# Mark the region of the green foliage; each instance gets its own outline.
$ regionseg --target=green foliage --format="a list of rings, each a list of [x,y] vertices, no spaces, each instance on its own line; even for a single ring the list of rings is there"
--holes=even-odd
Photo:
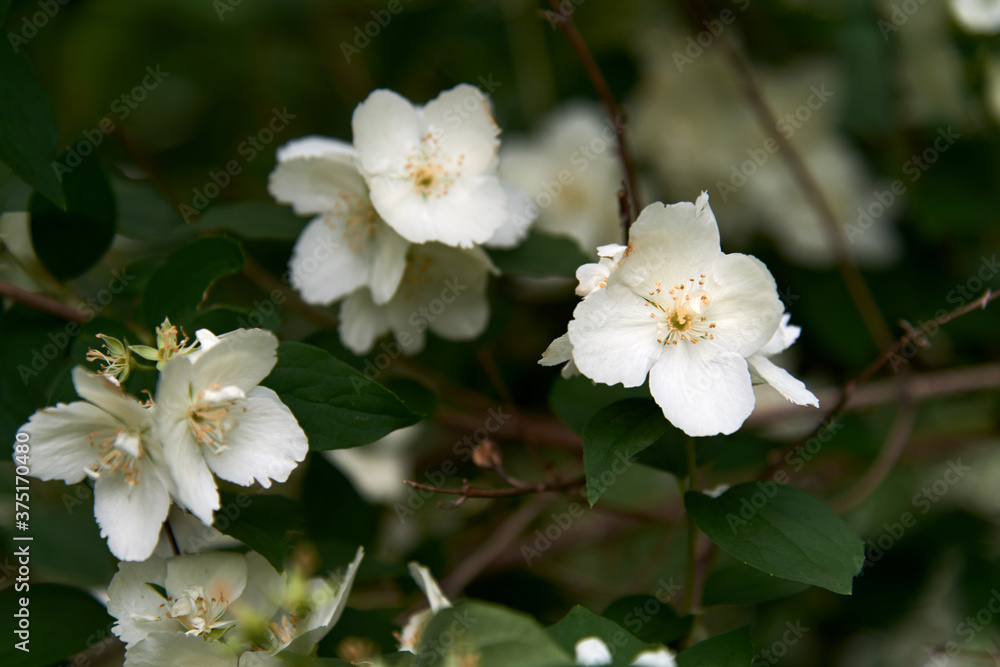
[[[267,239],[293,241],[299,236],[307,221],[295,215],[290,207],[272,203],[258,202],[245,202],[233,204],[214,206],[208,210],[191,226],[198,230],[209,230],[229,232],[246,239]]]
[[[734,486],[717,498],[696,492],[685,493],[685,507],[700,529],[722,549],[737,559],[765,572],[786,579],[822,587],[841,594],[851,594],[853,576],[859,571],[864,560],[863,544],[850,528],[828,506],[796,487],[769,481],[765,482],[748,482]]]
[[[723,605],[756,604],[790,596],[806,590],[809,585],[780,578],[757,569],[738,563],[734,563],[713,570],[705,581],[702,602],[703,606]]]
[[[321,349],[300,343],[282,342],[279,348],[277,365],[262,384],[274,390],[292,411],[309,438],[310,448],[314,451],[355,447],[373,442],[393,431],[416,423],[420,418],[406,408],[401,401],[383,387]]]
[[[749,667],[754,659],[754,646],[747,626],[732,631],[714,636],[678,654],[677,659],[678,667]]]
[[[303,522],[298,504],[286,496],[269,494],[221,493],[221,507],[216,512],[213,527],[223,533],[235,538],[266,558],[278,572],[284,571],[286,557],[289,547],[289,532],[301,532]]]
[[[560,377],[554,377],[549,395],[549,406],[555,414],[575,432],[581,433],[592,417],[601,409],[615,402],[629,398],[649,398],[649,392],[645,387],[625,388],[619,385],[611,386],[596,383],[585,377],[579,375],[568,379]]]
[[[585,638],[596,637],[602,640],[612,652],[613,660],[610,667],[628,667],[638,653],[649,650],[655,650],[659,647],[652,644],[644,643],[612,621],[597,615],[582,606],[575,606],[562,620],[547,629],[548,633],[567,654],[574,655],[576,644]]]
[[[542,276],[574,276],[578,267],[582,264],[594,261],[581,252],[575,241],[568,238],[555,236],[532,230],[524,242],[515,248],[507,250],[491,250],[490,255],[496,265],[503,273]]]
[[[681,617],[667,604],[656,596],[641,594],[624,596],[611,603],[601,615],[625,628],[641,641],[651,643],[670,644],[688,635],[695,619],[693,615]]]

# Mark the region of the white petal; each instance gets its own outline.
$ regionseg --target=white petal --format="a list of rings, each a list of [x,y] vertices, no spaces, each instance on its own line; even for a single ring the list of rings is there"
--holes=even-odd
[[[718,227],[715,217],[708,203],[707,195],[703,193],[695,203],[684,202],[665,206],[660,203],[651,204],[642,211],[630,230],[629,251],[622,260],[615,274],[631,287],[648,289],[652,283],[659,281],[666,285],[685,284],[691,278],[696,278],[715,262],[721,254]]]
[[[245,651],[239,658],[238,667],[286,667],[289,663],[282,659],[263,651]]]
[[[119,562],[118,569],[108,587],[108,612],[118,620],[112,631],[124,642],[130,645],[145,638],[150,631],[163,631],[176,628],[176,622],[166,617],[164,608],[165,600],[149,583],[163,587],[166,576],[166,562],[162,559],[153,557],[143,562]],[[141,620],[136,617],[160,618],[160,620]]]
[[[384,310],[373,303],[371,292],[367,289],[360,289],[349,296],[341,304],[339,315],[338,330],[342,343],[350,350],[357,355],[363,355],[372,349],[376,340],[388,332],[390,328],[387,316]]]
[[[710,275],[705,287],[712,299],[706,313],[709,319],[717,325],[715,331],[715,342],[725,349],[744,357],[757,352],[770,340],[778,328],[783,310],[774,280],[764,264],[754,257],[740,254],[720,255],[710,270]]]
[[[637,655],[631,665],[633,667],[676,667],[676,662],[674,654],[668,649],[664,648],[662,649],[645,651]]]
[[[163,446],[164,461],[175,484],[175,497],[178,504],[187,509],[206,525],[211,526],[213,522],[213,512],[220,507],[220,500],[215,481],[202,453],[202,447],[193,436],[187,423],[186,413],[175,414],[161,411],[158,426],[159,436]],[[171,361],[168,367],[175,362]]]
[[[305,228],[296,241],[289,264],[291,285],[297,290],[305,302],[314,305],[329,305],[369,282],[370,263],[368,252],[355,252],[343,236],[347,229],[344,219],[336,216],[316,217]]]
[[[167,516],[170,506],[169,495],[159,473],[150,460],[145,459],[141,462],[136,484],[131,486],[122,474],[113,473],[103,474],[96,482],[94,492],[94,512],[103,537],[107,537],[109,550],[121,561],[143,561],[151,555],[157,544],[162,525]]]
[[[288,651],[302,655],[311,653],[316,644],[326,635],[339,620],[344,610],[358,570],[364,554],[364,548],[358,547],[354,560],[350,563],[341,577],[332,581],[313,580],[310,605],[312,610],[306,620],[305,626],[300,628],[301,634],[286,647]]]
[[[35,412],[19,430],[28,434],[31,442],[31,475],[43,480],[59,479],[69,484],[78,483],[86,477],[85,469],[97,461],[97,455],[87,436],[97,430],[99,439],[114,438],[117,421],[106,412],[86,402],[78,401],[68,404],[62,404]]]
[[[792,345],[798,338],[801,332],[801,327],[789,325],[790,318],[790,314],[785,313],[782,317],[778,328],[772,337],[757,353],[767,356],[771,356],[780,353]]]
[[[270,486],[272,480],[283,483],[308,452],[308,440],[294,416],[274,391],[265,387],[257,387],[247,394],[246,412],[238,416],[235,428],[227,433],[227,446],[217,454],[204,451],[209,468],[220,478],[248,487],[256,481],[266,488]]]
[[[538,362],[539,365],[548,366],[555,366],[572,360],[573,345],[570,341],[568,332],[554,339],[542,354],[541,358]]]
[[[219,344],[202,354],[194,365],[191,378],[191,386],[195,393],[208,389],[214,384],[221,386],[235,386],[247,393],[270,373],[277,361],[277,352],[278,340],[272,332],[262,329],[239,329],[219,336]],[[166,371],[174,361],[170,361],[161,375],[162,383]]]
[[[950,6],[957,22],[967,31],[974,34],[995,34],[1000,31],[1000,3],[996,0],[951,0]]]
[[[626,388],[642,385],[650,368],[662,353],[663,347],[656,339],[657,333],[656,322],[649,317],[650,311],[645,300],[624,286],[610,284],[606,289],[596,291],[578,305],[568,326],[568,332],[573,349],[573,359],[582,374],[598,382],[613,385],[621,382]]]
[[[649,384],[652,395],[670,422],[691,436],[706,436],[734,433],[752,412],[755,402],[750,375],[745,358],[710,344],[716,341],[707,341],[701,344],[682,343],[670,346],[649,372]]]
[[[279,162],[283,162],[298,158],[304,158],[326,156],[339,156],[346,155],[351,157],[354,153],[354,148],[350,143],[340,140],[315,135],[311,135],[289,141],[277,149],[277,158]]]
[[[137,429],[145,425],[149,418],[148,412],[137,400],[124,394],[121,388],[103,376],[89,373],[83,366],[75,366],[71,373],[74,386],[78,395],[83,399],[97,406],[114,417],[122,424]]]
[[[283,574],[279,574],[264,557],[253,551],[246,553],[247,569],[247,581],[242,593],[238,599],[231,604],[229,608],[238,620],[242,614],[255,618],[271,618],[278,610],[284,598],[287,577]]]
[[[613,658],[611,653],[604,641],[597,637],[590,637],[579,640],[575,647],[575,660],[578,665],[585,666],[600,666],[612,664]]]
[[[379,222],[377,242],[372,247],[369,285],[374,303],[378,305],[384,304],[390,300],[399,286],[406,267],[406,258],[410,243],[383,222]]]
[[[427,567],[415,562],[409,562],[408,569],[411,575],[425,595],[430,605],[431,611],[435,613],[452,606],[451,602],[442,592],[436,580]]]
[[[419,112],[409,101],[392,91],[381,89],[372,92],[353,112],[352,123],[354,143],[362,170],[370,175],[399,170],[410,154],[419,144],[422,131],[422,125]]]
[[[234,553],[214,552],[175,557],[167,561],[167,570],[164,587],[169,597],[177,599],[186,589],[198,586],[203,587],[206,596],[229,603],[235,601],[241,596],[247,581],[247,563],[245,555]]]
[[[439,142],[435,147],[444,154],[453,157],[464,155],[462,172],[473,174],[486,170],[494,159],[499,143],[498,137],[500,130],[492,116],[490,102],[484,93],[473,85],[462,84],[442,93],[423,108],[424,126],[428,132],[434,133]]]
[[[808,405],[819,407],[818,398],[805,387],[804,383],[794,377],[784,369],[776,365],[767,358],[760,354],[756,354],[746,359],[752,371],[775,389],[788,400],[799,405]]]
[[[176,667],[181,664],[200,667],[237,667],[237,657],[220,642],[205,641],[201,638],[178,633],[154,633],[128,649],[126,654],[125,667]]]
[[[526,237],[538,212],[538,208],[532,206],[531,201],[525,193],[505,183],[500,183],[508,197],[508,215],[504,222],[483,245],[489,248],[509,249],[519,245]]]
[[[295,212],[301,216],[327,212],[336,208],[344,195],[351,200],[367,200],[367,187],[350,154],[335,154],[322,157],[298,158],[279,163],[268,178],[268,192],[280,203],[291,204]]]

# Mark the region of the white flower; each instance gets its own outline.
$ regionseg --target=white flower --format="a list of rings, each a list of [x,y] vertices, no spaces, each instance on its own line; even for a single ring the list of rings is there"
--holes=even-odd
[[[770,340],[757,352],[747,358],[752,377],[757,381],[768,383],[788,400],[799,405],[811,405],[818,408],[818,398],[805,387],[804,383],[770,361],[769,357],[784,351],[796,341],[801,331],[800,327],[788,325],[790,314],[783,315],[778,328]]]
[[[1000,0],[950,0],[949,5],[956,20],[966,31],[976,34],[995,34],[1000,31]]]
[[[157,429],[164,446],[164,460],[176,485],[175,500],[207,525],[213,524],[213,513],[219,506],[219,495],[212,473],[223,479],[245,486],[258,482],[266,488],[273,481],[283,482],[308,452],[307,438],[292,413],[272,390],[258,385],[270,372],[276,363],[277,338],[263,329],[238,330],[218,337],[203,329],[197,332],[200,350],[167,362],[160,376],[156,391]]]
[[[415,562],[411,562],[407,565],[411,575],[427,598],[430,608],[412,615],[398,637],[400,650],[415,653],[419,647],[424,631],[434,615],[443,609],[449,608],[453,605],[448,598],[443,594],[436,580],[426,567]]]
[[[507,183],[501,183],[502,187],[507,194],[509,211],[508,216],[503,223],[488,241],[483,244],[486,248],[509,249],[515,247],[521,243],[528,234],[532,225],[538,213],[537,207],[533,207],[527,195],[523,192]]]
[[[351,484],[367,502],[391,505],[406,498],[408,489],[402,482],[413,474],[415,454],[412,446],[423,430],[423,425],[415,424],[392,432],[380,439],[365,446],[323,451],[323,456],[337,467],[347,477]]]
[[[575,646],[575,662],[582,667],[599,667],[613,664],[613,656],[606,643],[598,637],[587,637],[577,642]],[[674,655],[668,648],[659,649],[643,651],[635,656],[630,664],[631,667],[677,667]]]
[[[467,247],[488,241],[508,217],[508,198],[495,171],[499,129],[492,117],[488,98],[474,86],[463,84],[442,93],[423,107],[415,106],[393,91],[375,90],[354,111],[352,125],[358,164],[369,185],[372,203],[383,219],[405,238],[415,243],[438,241],[449,245]]]
[[[35,413],[21,429],[30,436],[32,443],[31,474],[43,480],[59,479],[68,484],[78,483],[89,477],[94,480],[94,512],[103,537],[107,537],[109,549],[120,560],[144,560],[154,551],[162,525],[170,508],[169,482],[160,467],[162,457],[160,445],[153,432],[153,415],[148,409],[104,377],[90,374],[81,366],[72,370],[72,378],[78,395],[85,400],[43,409]]]
[[[108,612],[118,620],[112,630],[126,645],[126,667],[164,667],[181,664],[230,667],[260,665],[269,667],[287,664],[274,656],[284,651],[306,656],[340,618],[363,553],[361,548],[343,576],[331,580],[318,579],[306,580],[296,573],[277,573],[259,554],[209,553],[164,558],[154,557],[142,563],[121,563],[108,588]]]
[[[544,366],[556,366],[564,364],[561,370],[561,376],[568,379],[579,374],[579,370],[573,360],[573,347],[568,332],[554,339],[542,354],[538,364]]]
[[[378,306],[368,289],[358,290],[341,303],[339,333],[343,344],[355,354],[364,354],[370,351],[377,339],[391,330],[404,354],[415,354],[424,349],[427,329],[448,340],[461,341],[474,339],[485,330],[489,317],[489,305],[485,295],[488,273],[495,270],[487,255],[480,248],[462,250],[435,243],[410,246],[403,279],[395,295],[384,305]]]
[[[526,193],[530,201],[521,203],[511,202],[514,212],[525,217],[537,214],[536,228],[576,240],[582,250],[589,255],[597,246],[618,241],[622,236],[619,215],[617,193],[621,186],[622,171],[617,158],[616,135],[610,121],[593,107],[573,102],[551,112],[536,136],[528,140],[505,140],[500,156],[500,172],[502,180]]]
[[[642,385],[648,374],[651,393],[667,419],[690,435],[703,436],[735,432],[749,415],[755,404],[747,358],[764,348],[778,328],[783,310],[772,276],[760,261],[747,255],[721,253],[717,223],[704,192],[694,203],[648,205],[632,226],[629,250],[608,280],[607,287],[591,293],[577,307],[568,328],[573,360],[582,374],[598,382],[632,387]]]
[[[278,150],[278,164],[269,179],[269,191],[279,202],[291,204],[297,214],[316,216],[305,228],[295,243],[290,262],[290,281],[308,304],[329,305],[361,287],[370,287],[376,303],[385,303],[395,291],[402,276],[408,242],[381,219],[371,202],[367,185],[355,164],[355,152],[349,144],[320,137],[308,137],[290,142]]]

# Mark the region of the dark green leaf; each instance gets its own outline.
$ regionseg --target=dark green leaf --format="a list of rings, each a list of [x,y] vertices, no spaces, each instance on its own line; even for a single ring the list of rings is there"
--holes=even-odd
[[[624,627],[642,641],[649,643],[669,644],[687,635],[694,621],[694,615],[679,617],[670,605],[661,601],[657,596],[640,594],[626,596],[611,603],[601,615]]]
[[[560,647],[570,655],[574,655],[576,644],[584,638],[597,637],[604,641],[614,655],[611,667],[628,667],[640,652],[661,648],[653,644],[644,643],[611,620],[594,614],[584,607],[577,605],[564,618],[546,630]]]
[[[244,261],[243,251],[236,241],[220,236],[195,239],[172,253],[162,265],[150,275],[144,292],[143,305],[145,320],[152,331],[168,316],[176,324],[192,313],[204,299],[208,290],[217,279],[238,272],[242,268]]]
[[[465,602],[441,611],[434,616],[424,631],[416,662],[417,667],[430,667],[450,662],[441,658],[451,657],[458,665],[464,660],[481,667],[568,667],[574,663],[534,619],[524,614],[500,606],[478,602]]]
[[[292,411],[309,438],[310,448],[315,451],[355,447],[373,442],[393,431],[416,423],[420,418],[408,410],[399,399],[383,387],[321,349],[297,342],[282,342],[279,348],[278,363],[262,384],[274,390]]]
[[[316,541],[335,540],[339,547],[338,552],[330,559],[331,563],[350,560],[359,544],[370,544],[375,541],[378,524],[378,510],[364,501],[344,475],[324,456],[311,456],[308,461],[308,467],[303,484],[302,501],[308,536]]]
[[[686,435],[677,429],[670,429],[659,439],[636,456],[636,461],[644,465],[668,472],[679,478],[685,478],[688,473],[688,467],[686,451]],[[715,461],[723,451],[740,446],[735,440],[744,438],[740,433],[727,436],[700,437],[695,439],[695,453],[697,465],[701,466]]]
[[[262,308],[240,308],[229,306],[215,306],[199,311],[193,320],[191,328],[195,330],[205,328],[217,335],[243,328],[263,328],[276,332],[280,326],[280,322],[276,314],[276,308],[272,303],[265,301]]]
[[[796,487],[769,481],[748,482],[732,487],[716,499],[694,491],[685,494],[685,507],[700,529],[723,550],[744,563],[778,577],[822,587],[841,594],[851,594],[853,578],[864,562],[864,547],[862,542],[846,524],[828,506]]]
[[[19,178],[5,165],[0,162],[0,213],[7,212],[18,212],[27,211],[27,206],[32,190],[23,180]]]
[[[558,377],[554,380],[549,396],[549,404],[553,412],[575,432],[580,433],[597,411],[613,403],[629,398],[651,398],[647,387],[625,388],[619,385],[612,386],[596,383],[583,376],[576,376],[569,379]]]
[[[542,276],[575,276],[577,268],[582,265],[596,260],[583,254],[575,241],[565,237],[558,237],[532,230],[522,244],[510,250],[493,250],[489,253],[495,264],[503,273],[523,274]]]
[[[118,232],[127,238],[158,243],[186,241],[196,235],[195,226],[184,223],[176,209],[167,202],[150,183],[129,180],[115,177],[112,181],[112,188],[118,203],[119,217]]]
[[[661,409],[652,399],[626,399],[606,407],[596,413],[583,430],[584,467],[587,481],[587,499],[591,506],[595,504],[606,488],[628,469],[630,458],[655,442],[673,428],[665,418]]]
[[[64,207],[66,203],[59,177],[55,169],[58,135],[54,116],[48,95],[37,79],[24,55],[11,48],[1,48],[0,53],[0,160],[9,166],[14,173],[58,207]]]
[[[114,237],[116,225],[116,205],[106,177],[96,155],[82,160],[75,168],[63,175],[62,185],[65,196],[65,210],[56,206],[36,192],[30,199],[28,207],[31,214],[31,228],[32,244],[41,263],[57,278],[64,279],[78,276],[95,264],[108,249]]]
[[[295,241],[308,221],[295,215],[290,207],[264,202],[243,202],[234,204],[218,205],[212,207],[202,215],[191,227],[200,230],[217,230],[231,232],[245,239],[266,239]]]
[[[754,646],[747,626],[732,631],[712,637],[699,643],[693,647],[678,654],[677,659],[678,667],[750,667],[754,658]]]
[[[21,611],[20,600],[24,598],[30,600],[27,608],[29,628],[26,634],[28,653],[15,648],[16,643],[22,641],[22,637],[10,632],[0,646],[0,663],[7,667],[46,667],[91,647],[110,636],[110,627],[113,621],[103,606],[89,594],[77,588],[58,584],[37,584],[32,582],[30,592],[16,592],[12,586],[0,595],[0,613],[9,626],[17,623],[15,614]]]
[[[809,585],[776,577],[760,570],[736,562],[713,571],[705,582],[702,604],[706,606],[729,604],[755,604],[790,596],[806,590]]]
[[[266,558],[278,572],[282,572],[289,545],[288,532],[301,530],[303,523],[298,505],[288,497],[278,495],[232,494],[222,493],[221,508],[215,512],[214,528],[240,541]]]

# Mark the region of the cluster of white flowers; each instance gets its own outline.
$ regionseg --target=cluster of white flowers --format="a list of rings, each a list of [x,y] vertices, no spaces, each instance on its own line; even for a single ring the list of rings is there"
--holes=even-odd
[[[511,247],[523,239],[531,220],[520,213],[512,213],[511,201],[522,197],[501,182],[498,172],[499,129],[492,116],[490,99],[478,88],[463,84],[444,92],[423,106],[416,106],[390,90],[375,90],[355,109],[352,120],[353,144],[321,137],[308,137],[290,142],[278,150],[278,163],[269,180],[269,191],[279,202],[291,204],[299,215],[315,216],[296,242],[290,264],[290,281],[308,303],[327,306],[341,300],[339,332],[343,343],[356,354],[368,353],[378,338],[391,331],[405,353],[414,354],[424,347],[426,329],[450,340],[470,340],[486,328],[489,311],[485,293],[488,274],[497,270],[480,246]]]
[[[752,382],[766,382],[795,404],[819,406],[816,397],[800,382],[768,359],[793,344],[800,330],[789,325],[772,276],[759,259],[741,254],[726,254],[721,251],[718,226],[705,192],[693,203],[653,204],[645,208],[631,227],[629,245],[600,247],[601,261],[578,269],[580,301],[565,334],[554,341],[538,363],[545,365],[565,364],[564,376],[578,371],[592,380],[611,385],[640,386],[649,378],[650,391],[669,421],[689,435],[704,436],[734,433],[751,413],[755,403]]]
[[[258,553],[239,554],[223,552],[178,556],[166,560],[155,556],[141,563],[121,563],[108,588],[108,612],[117,619],[112,631],[126,644],[126,667],[167,667],[173,665],[197,665],[201,667],[279,667],[288,663],[277,656],[282,653],[307,656],[341,617],[363,553],[361,548],[342,576],[309,580],[294,572],[280,574]]]
[[[189,346],[177,340],[177,329],[167,321],[158,330],[158,347],[127,346],[105,337],[108,352],[106,374],[96,375],[79,366],[72,370],[73,383],[81,400],[36,411],[20,429],[31,437],[33,444],[31,474],[43,480],[58,479],[72,485],[90,477],[94,482],[94,512],[102,534],[116,558],[129,561],[144,560],[154,551],[172,500],[210,527],[220,503],[215,477],[246,486],[256,481],[266,488],[272,481],[283,482],[308,452],[308,439],[292,413],[272,390],[258,385],[276,365],[277,338],[263,329],[238,330],[218,337],[204,329],[197,331],[197,343]],[[129,351],[158,362],[161,371],[153,401],[144,404],[123,392],[117,378],[127,375]]]
[[[613,664],[613,655],[605,642],[598,637],[589,637],[580,640],[575,646],[575,662],[582,667],[601,667]],[[635,656],[629,667],[676,667],[675,655],[667,648],[644,651]]]

